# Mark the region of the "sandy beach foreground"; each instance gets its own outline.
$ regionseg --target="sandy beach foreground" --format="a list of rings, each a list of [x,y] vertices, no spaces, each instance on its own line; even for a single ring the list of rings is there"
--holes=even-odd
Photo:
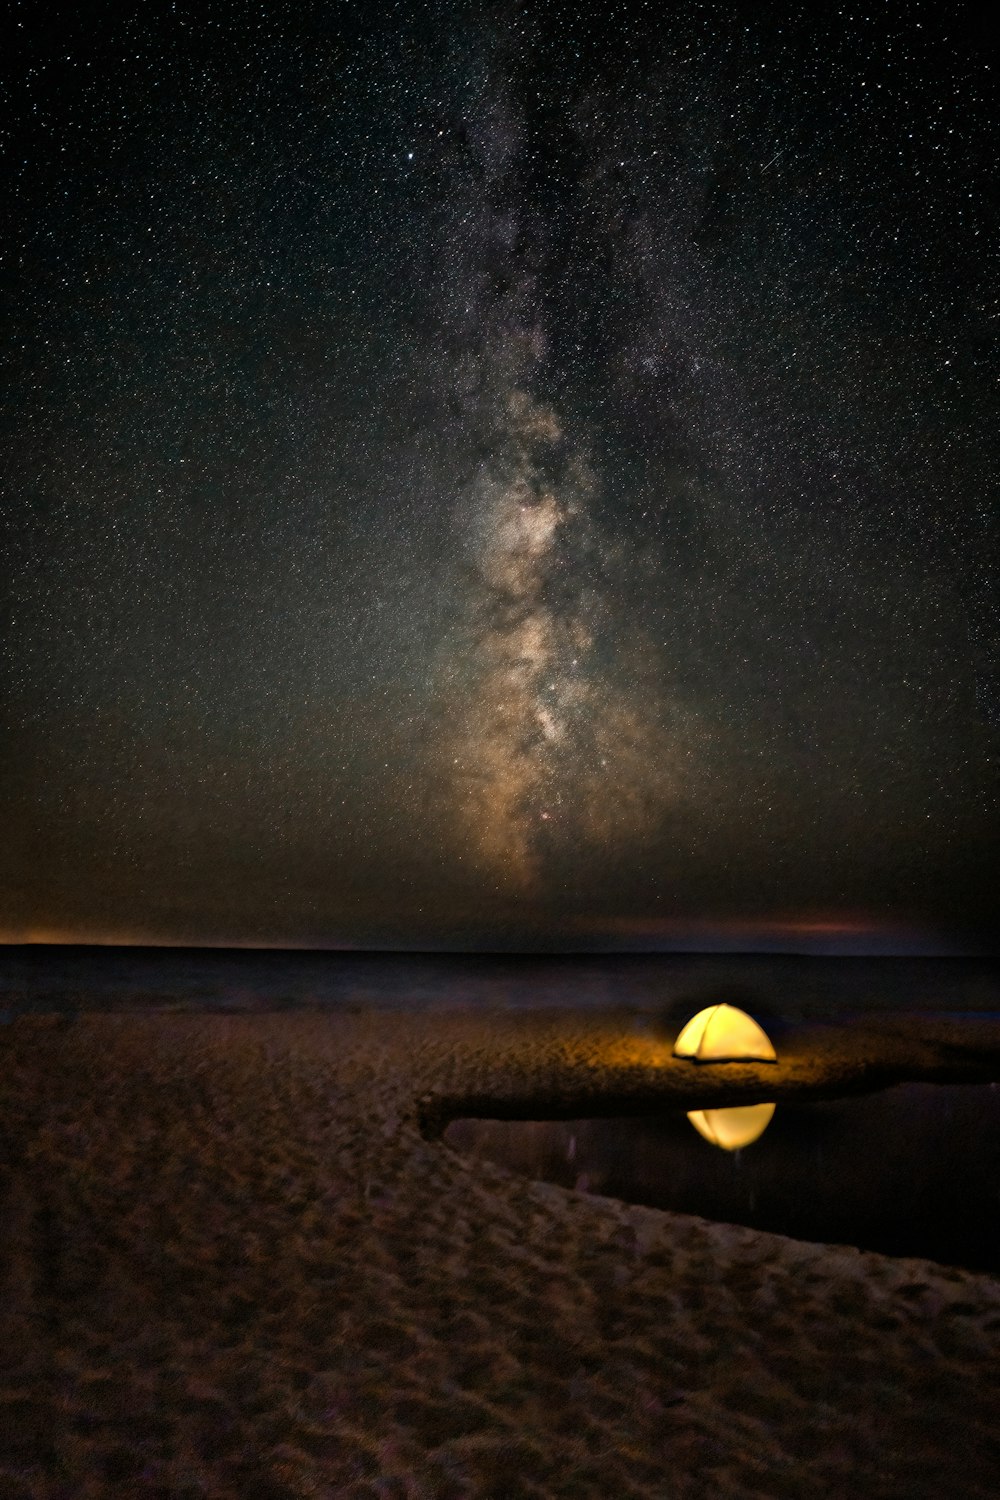
[[[438,1138],[454,1112],[609,1113],[690,1090],[691,1065],[670,1064],[668,1042],[603,1018],[362,1012],[356,1014],[82,1016],[71,1024],[24,1019],[0,1031],[0,1370],[0,1498],[24,1496],[483,1497],[765,1496],[994,1497],[1000,1492],[1000,1282],[985,1275],[792,1240],[565,1191],[462,1158]],[[698,1100],[775,1097],[814,1087],[861,1088],[890,1078],[984,1076],[983,1043],[1000,1059],[997,1026],[921,1019],[842,1033],[816,1028],[795,1038],[776,1068],[739,1067],[718,1084],[702,1073]]]

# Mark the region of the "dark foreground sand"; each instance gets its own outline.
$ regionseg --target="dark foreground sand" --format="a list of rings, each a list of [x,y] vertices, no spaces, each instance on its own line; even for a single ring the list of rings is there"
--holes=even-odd
[[[513,1497],[743,1496],[990,1497],[1000,1494],[1000,1282],[982,1275],[815,1245],[566,1192],[463,1159],[434,1137],[451,1111],[478,1101],[514,1113],[545,1097],[568,1116],[690,1086],[691,1065],[669,1064],[667,1046],[609,1023],[556,1017],[377,1015],[82,1017],[70,1026],[23,1020],[0,1031],[0,1496]],[[924,1020],[843,1038],[819,1031],[797,1038],[777,1069],[739,1068],[717,1096],[772,1097],[817,1083],[852,1087],[892,1076],[961,1076],[986,1041],[1000,1059],[998,1032]]]

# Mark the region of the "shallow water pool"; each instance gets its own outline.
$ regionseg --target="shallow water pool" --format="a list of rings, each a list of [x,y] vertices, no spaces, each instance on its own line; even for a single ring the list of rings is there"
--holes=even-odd
[[[456,1150],[565,1187],[815,1241],[849,1244],[890,1254],[923,1256],[943,1263],[1000,1272],[1000,1085],[944,1085],[909,1083],[871,1095],[823,1101],[779,1103],[757,1139],[737,1150],[725,1150],[705,1137],[683,1112],[640,1118],[543,1121],[454,1120],[443,1137]],[[709,1135],[732,1140],[726,1121],[709,1120]]]

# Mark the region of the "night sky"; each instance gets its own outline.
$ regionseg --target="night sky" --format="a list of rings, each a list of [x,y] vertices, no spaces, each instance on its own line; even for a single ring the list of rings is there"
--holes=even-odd
[[[981,947],[996,936],[1000,705],[997,130],[995,48],[974,12],[941,4],[856,7],[515,3],[46,6],[22,0],[4,51],[2,275],[3,711],[0,805],[0,936],[21,939],[506,946],[668,943],[684,932],[882,932]]]

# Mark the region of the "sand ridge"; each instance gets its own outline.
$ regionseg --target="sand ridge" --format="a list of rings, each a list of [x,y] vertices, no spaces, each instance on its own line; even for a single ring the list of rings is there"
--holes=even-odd
[[[1000,1491],[997,1372],[1000,1351],[1000,1283],[989,1276],[773,1236],[572,1193],[465,1160],[433,1135],[450,1109],[478,1099],[514,1109],[548,1094],[567,1109],[682,1086],[684,1076],[650,1060],[664,1038],[600,1018],[365,1012],[354,1014],[81,1016],[71,1025],[18,1022],[0,1036],[0,1184],[3,1218],[0,1300],[0,1496],[444,1497],[593,1496],[993,1496]],[[780,1087],[808,1087],[822,1055],[829,1075],[863,1086],[903,1063],[912,1071],[968,1067],[976,1055],[961,1029],[928,1019],[919,1034],[890,1022],[848,1047],[819,1032],[790,1050]],[[748,1071],[735,1090],[749,1096],[762,1082]]]

